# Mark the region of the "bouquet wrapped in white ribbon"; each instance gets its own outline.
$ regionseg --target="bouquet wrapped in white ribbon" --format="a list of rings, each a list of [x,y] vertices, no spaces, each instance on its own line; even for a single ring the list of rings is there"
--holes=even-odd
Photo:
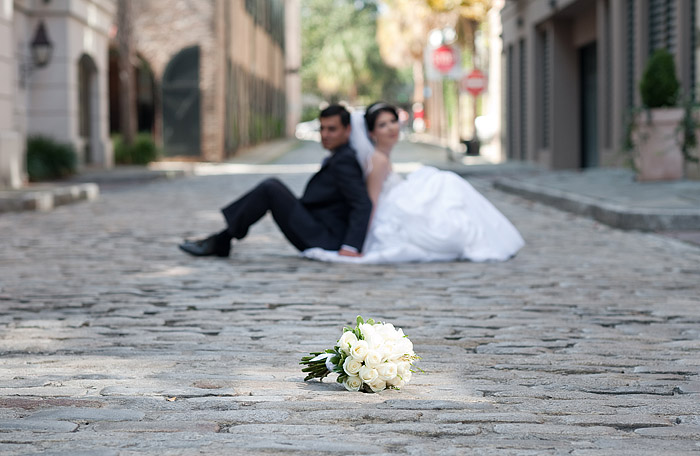
[[[365,321],[358,315],[356,328],[345,327],[342,335],[334,347],[323,352],[312,353],[308,356],[302,357],[300,364],[307,366],[301,370],[307,373],[305,381],[315,378],[322,379],[331,373],[339,373],[337,381],[350,391],[378,392],[387,389],[399,389],[411,380],[414,366],[413,362],[420,358],[413,352],[413,345],[401,329],[397,329],[390,323],[375,322],[372,318]]]

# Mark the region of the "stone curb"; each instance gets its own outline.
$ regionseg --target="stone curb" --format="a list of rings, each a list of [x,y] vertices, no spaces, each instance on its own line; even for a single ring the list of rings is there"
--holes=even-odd
[[[100,185],[122,185],[146,183],[162,179],[170,179],[194,175],[191,167],[180,169],[144,169],[138,168],[121,170],[117,169],[80,174],[72,178],[72,182],[57,184],[40,184],[34,187],[22,188],[14,190],[0,190],[0,213],[7,212],[32,211],[49,211],[59,206],[81,201],[90,201],[95,200],[99,197]]]
[[[97,184],[93,183],[83,183],[56,187],[44,187],[33,189],[27,189],[4,191],[0,191],[0,213],[6,212],[27,211],[48,211],[58,206],[68,204],[79,201],[91,201],[99,198],[99,188]]]
[[[626,230],[655,231],[672,231],[695,230],[700,229],[700,210],[694,209],[631,208],[568,192],[521,181],[500,179],[494,182],[494,187],[505,192],[516,194],[525,198],[543,203],[559,209],[592,218],[597,221],[618,228]]]
[[[99,171],[80,174],[70,180],[75,183],[95,183],[99,185],[118,184],[130,184],[145,183],[163,179],[171,179],[193,175],[192,165],[186,164],[181,164],[177,167],[170,167],[156,168],[156,163],[147,168],[136,167],[128,168],[116,168]]]

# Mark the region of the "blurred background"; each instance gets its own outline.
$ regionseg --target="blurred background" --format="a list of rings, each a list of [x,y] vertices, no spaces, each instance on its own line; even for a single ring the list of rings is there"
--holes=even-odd
[[[147,163],[156,160],[224,162],[254,145],[282,138],[316,139],[318,110],[327,103],[340,102],[357,109],[379,99],[398,105],[406,138],[441,145],[457,155],[478,155],[488,162],[527,161],[551,170],[623,165],[629,158],[630,114],[644,105],[638,87],[650,56],[660,48],[671,54],[680,89],[676,104],[685,106],[685,134],[696,131],[700,55],[698,37],[700,0],[59,0],[0,0],[0,188],[19,188],[30,182],[68,172]],[[682,151],[690,158],[691,138]]]

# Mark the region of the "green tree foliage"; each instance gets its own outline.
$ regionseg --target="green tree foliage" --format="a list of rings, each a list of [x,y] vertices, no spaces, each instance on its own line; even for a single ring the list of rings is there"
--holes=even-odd
[[[302,0],[302,88],[305,93],[316,94],[329,101],[346,100],[353,104],[364,104],[377,99],[384,99],[395,102],[407,102],[410,91],[410,73],[389,67],[382,61],[376,38],[378,2],[369,0]]]

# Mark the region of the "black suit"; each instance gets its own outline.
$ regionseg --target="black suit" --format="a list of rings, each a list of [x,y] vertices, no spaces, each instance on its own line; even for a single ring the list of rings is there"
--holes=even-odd
[[[357,161],[354,150],[347,145],[343,145],[335,150],[322,167],[309,181],[302,197],[298,200],[286,186],[276,179],[267,179],[245,195],[222,210],[228,225],[227,231],[235,238],[242,239],[247,234],[249,227],[263,217],[267,211],[271,211],[274,219],[286,237],[297,249],[302,250],[313,247],[319,247],[329,250],[339,250],[341,246],[346,245],[361,251],[367,231],[372,205],[367,193],[362,171]]]

